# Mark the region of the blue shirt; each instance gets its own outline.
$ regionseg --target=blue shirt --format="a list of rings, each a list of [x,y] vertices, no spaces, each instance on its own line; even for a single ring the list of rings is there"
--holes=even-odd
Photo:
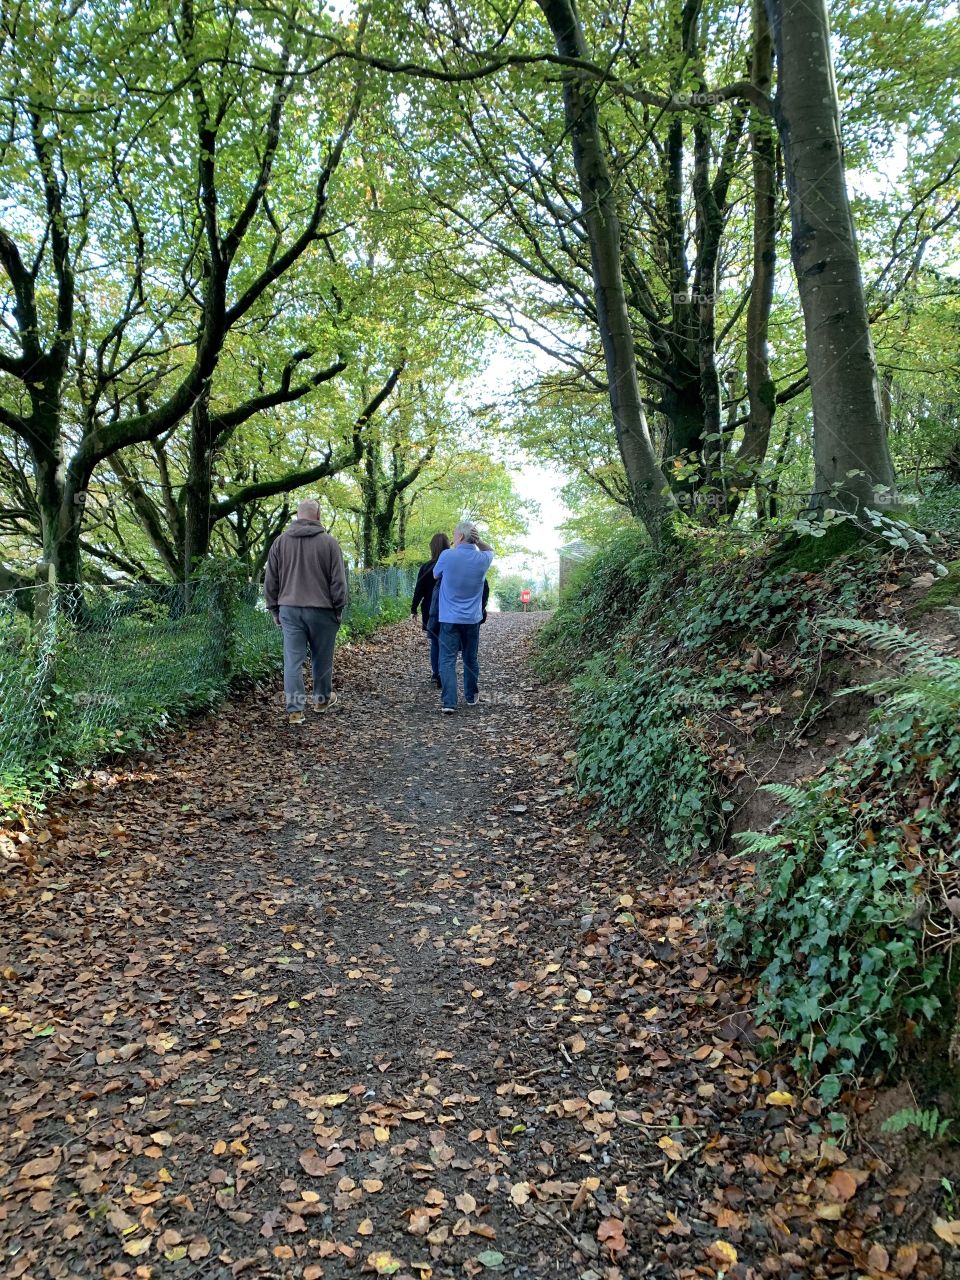
[[[462,543],[456,547],[443,550],[434,567],[434,577],[439,579],[439,622],[444,623],[480,624],[482,617],[482,595],[484,578],[493,560],[493,551],[481,551],[471,543]]]

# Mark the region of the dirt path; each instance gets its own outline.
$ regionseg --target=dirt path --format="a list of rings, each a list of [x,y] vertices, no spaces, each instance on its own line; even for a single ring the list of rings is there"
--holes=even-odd
[[[708,880],[641,877],[638,853],[590,831],[572,794],[569,745],[552,692],[539,687],[524,661],[537,616],[493,616],[482,637],[482,705],[444,719],[428,681],[420,632],[398,626],[339,658],[339,708],[290,732],[273,695],[251,694],[173,739],[148,763],[53,806],[34,879],[9,877],[4,891],[0,1063],[9,1110],[0,1120],[0,1272],[9,1277],[342,1277],[351,1275],[563,1277],[886,1274],[868,1261],[870,1239],[897,1215],[896,1235],[909,1238],[910,1216],[870,1165],[827,1150],[813,1103],[802,1104],[773,1068],[761,1067],[758,1036],[742,1006],[750,996],[710,961],[694,908],[711,894]],[[940,1274],[939,1256],[923,1244],[905,1275]]]

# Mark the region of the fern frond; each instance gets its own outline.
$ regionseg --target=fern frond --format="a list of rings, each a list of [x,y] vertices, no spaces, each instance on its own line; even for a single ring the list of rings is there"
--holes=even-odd
[[[774,795],[788,805],[794,808],[799,807],[808,800],[808,792],[794,785],[783,783],[767,783],[760,789]]]
[[[775,835],[752,831],[735,833],[735,838],[741,842],[741,853],[747,856],[762,856],[780,851],[783,846],[782,838]]]
[[[960,659],[952,658],[941,653],[922,638],[893,624],[860,619],[831,618],[822,620],[820,625],[827,631],[854,635],[865,641],[868,646],[881,652],[896,655],[915,663],[918,668],[939,678],[954,678],[960,680]]]
[[[960,708],[960,660],[940,653],[922,639],[891,624],[853,619],[828,619],[823,624],[826,630],[858,636],[871,647],[899,659],[906,669],[901,673],[844,689],[843,694],[855,693],[866,696],[885,697],[883,713],[911,711],[922,718],[936,718]]]

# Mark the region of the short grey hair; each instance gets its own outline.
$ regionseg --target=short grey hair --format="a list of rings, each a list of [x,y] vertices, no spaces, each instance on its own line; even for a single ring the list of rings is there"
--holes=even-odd
[[[320,507],[318,502],[312,499],[308,499],[300,502],[297,507],[297,518],[318,521],[320,517]]]
[[[477,531],[476,526],[472,520],[462,520],[457,525],[454,532],[455,537],[459,535],[463,540],[468,541]]]

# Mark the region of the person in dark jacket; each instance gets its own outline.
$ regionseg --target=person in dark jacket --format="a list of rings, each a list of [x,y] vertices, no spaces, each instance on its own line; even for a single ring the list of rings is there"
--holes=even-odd
[[[284,690],[287,714],[291,724],[303,723],[306,700],[302,667],[308,650],[312,658],[313,688],[312,707],[315,712],[324,712],[336,699],[331,687],[336,636],[348,598],[346,572],[339,544],[324,528],[319,519],[319,505],[313,500],[298,504],[296,520],[275,540],[269,552],[264,585],[266,605],[283,631],[284,645]]]
[[[428,633],[430,644],[430,657],[433,683],[440,688],[439,659],[439,629],[432,631],[429,626],[430,611],[434,593],[435,581],[433,574],[433,568],[442,551],[450,547],[449,539],[446,534],[439,532],[432,536],[430,544],[431,559],[422,565],[418,571],[411,607],[411,616],[415,618],[419,608],[421,613],[422,629]]]

